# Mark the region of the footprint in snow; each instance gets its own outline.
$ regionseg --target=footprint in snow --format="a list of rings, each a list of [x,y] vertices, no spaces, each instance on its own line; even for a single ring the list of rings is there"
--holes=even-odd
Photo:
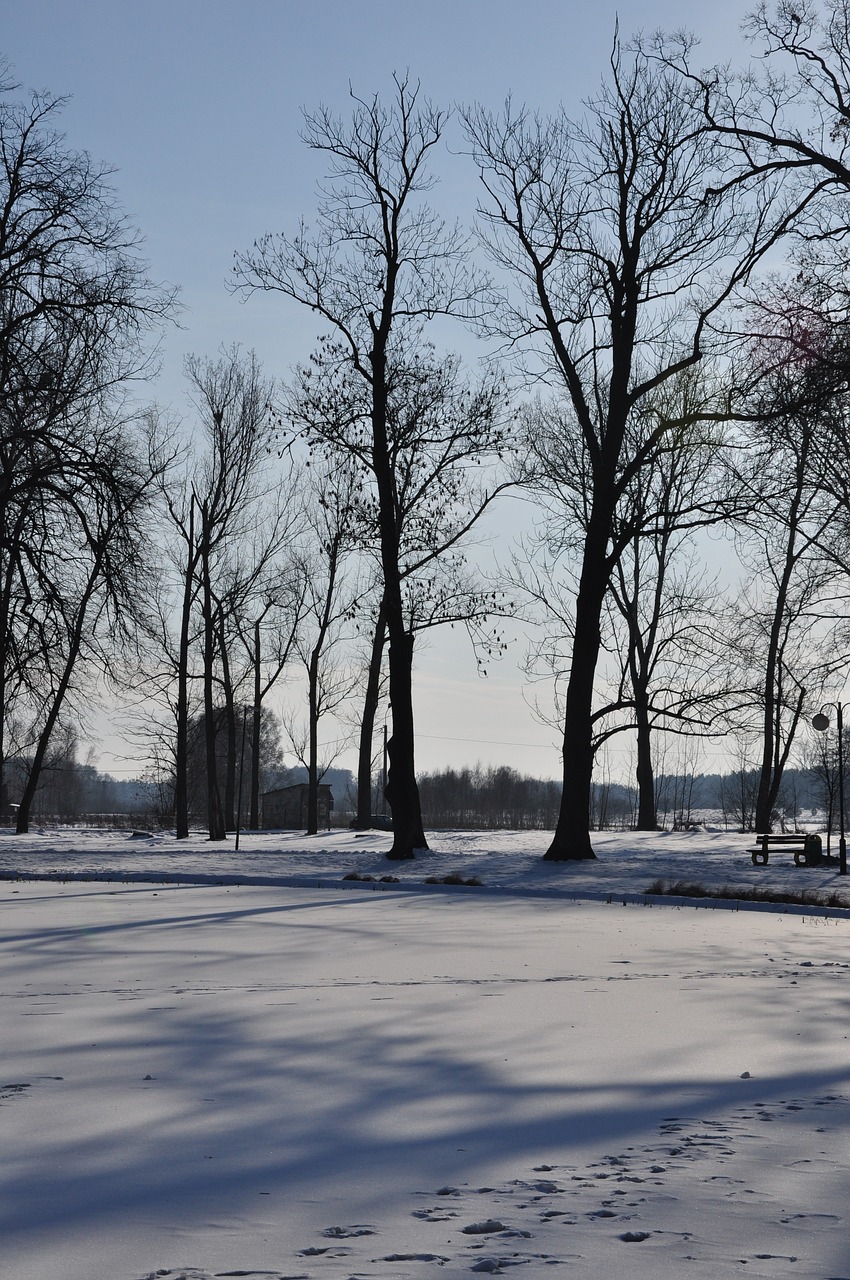
[[[436,1262],[441,1266],[450,1261],[449,1257],[443,1255],[439,1255],[428,1253],[394,1253],[380,1258],[380,1261],[389,1262],[422,1261],[420,1262]]]
[[[422,1209],[412,1211],[412,1216],[427,1222],[442,1222],[449,1221],[459,1215],[454,1211],[450,1211],[440,1208]]]
[[[326,1238],[343,1239],[367,1236],[377,1234],[374,1228],[364,1225],[356,1224],[348,1227],[336,1226],[332,1226],[323,1230],[321,1234]]]

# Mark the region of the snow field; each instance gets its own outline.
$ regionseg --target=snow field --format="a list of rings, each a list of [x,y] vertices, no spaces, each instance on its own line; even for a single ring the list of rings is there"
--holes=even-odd
[[[846,1215],[850,1097],[847,921],[814,915],[562,900],[437,887],[426,893],[351,884],[343,888],[10,882],[0,884],[3,1041],[0,1122],[5,1189],[0,1205],[0,1274],[12,1280],[140,1280],[149,1276],[424,1277],[499,1274],[598,1277],[850,1276]]]

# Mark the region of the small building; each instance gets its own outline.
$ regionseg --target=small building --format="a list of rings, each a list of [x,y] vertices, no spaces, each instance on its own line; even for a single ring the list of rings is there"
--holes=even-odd
[[[306,829],[309,787],[307,783],[301,783],[268,791],[262,795],[262,828],[267,829]],[[330,829],[330,816],[334,806],[330,784],[318,784],[318,827]]]

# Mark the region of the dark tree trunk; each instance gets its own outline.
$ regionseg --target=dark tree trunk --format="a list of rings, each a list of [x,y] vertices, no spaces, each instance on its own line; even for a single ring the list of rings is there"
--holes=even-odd
[[[654,775],[651,746],[651,729],[646,705],[639,700],[636,710],[637,728],[637,753],[636,776],[638,797],[637,831],[655,831],[658,827]]]
[[[593,690],[601,638],[600,618],[608,579],[607,543],[611,520],[597,506],[591,516],[585,540],[582,570],[576,604],[572,660],[566,698],[563,746],[563,789],[558,819],[553,839],[544,857],[548,861],[595,860],[590,838],[591,791],[594,759],[593,738]]]
[[[7,708],[7,675],[9,663],[9,638],[11,591],[13,563],[10,545],[11,541],[7,527],[7,502],[5,494],[0,505],[0,563],[2,567],[0,578],[0,815],[6,815],[9,811],[9,801],[5,776],[6,752],[5,732]]]
[[[393,820],[393,844],[387,856],[391,860],[414,859],[416,849],[428,849],[422,822],[419,793],[415,775],[414,756],[415,745],[412,700],[412,669],[413,637],[402,630],[401,639],[394,641],[391,634],[389,651],[390,697],[392,712],[392,735],[388,744],[389,767],[386,793]]]
[[[249,827],[253,830],[259,830],[260,758],[260,729],[262,692],[261,691],[261,680],[260,621],[254,623],[254,653],[253,657],[254,695],[251,740],[251,774]]]
[[[761,764],[755,806],[755,830],[762,833],[772,831],[773,815],[797,721],[802,710],[803,692],[799,694],[797,711],[787,734],[784,751],[781,739],[782,701],[777,695],[780,680],[781,656],[781,638],[786,616],[791,580],[798,557],[796,548],[804,474],[803,463],[798,460],[797,475],[797,488],[790,506],[788,520],[788,532],[783,569],[777,588],[765,665]]]
[[[202,554],[204,632],[204,695],[208,818],[209,840],[220,841],[227,837],[217,775],[217,740],[213,682],[215,651],[215,636],[209,566],[209,537],[207,508],[205,503],[203,510]]]
[[[3,568],[0,601],[0,815],[6,815],[9,811],[8,788],[5,775],[6,755],[6,741],[5,736],[6,716],[8,649],[10,600],[11,596],[11,559],[9,555]],[[5,515],[4,513],[0,537],[0,550],[5,546]]]
[[[775,757],[779,746],[777,721],[779,709],[776,698],[776,685],[779,661],[779,636],[783,620],[786,592],[782,587],[787,585],[787,580],[780,588],[775,604],[766,658],[763,689],[762,754],[755,808],[755,826],[758,833],[772,831],[773,811],[781,780],[781,772],[777,771]],[[788,566],[786,562],[786,581],[788,576]]]
[[[318,831],[318,689],[320,650],[318,646],[311,655],[308,671],[308,759],[307,835],[315,835]]]
[[[379,332],[371,355],[372,379],[372,462],[378,490],[381,555],[384,584],[383,602],[389,646],[389,694],[392,718],[392,736],[388,746],[389,764],[387,795],[393,822],[393,843],[387,857],[392,860],[414,859],[416,849],[428,849],[422,822],[420,799],[415,773],[415,745],[412,686],[413,640],[405,625],[399,558],[400,538],[393,473],[387,434],[386,346],[390,330],[392,287],[388,279],[385,310],[382,320],[384,333]]]
[[[190,506],[187,548],[187,562],[184,583],[178,656],[177,687],[174,802],[176,839],[186,839],[189,833],[188,814],[188,670],[189,636],[195,567],[194,510],[194,496]]]
[[[236,775],[237,753],[237,716],[222,617],[219,628],[219,647],[222,669],[222,687],[224,698],[224,712],[226,739],[225,783],[224,808],[225,825],[228,830],[236,830]]]
[[[359,830],[366,830],[372,826],[372,765],[374,726],[380,695],[380,680],[386,634],[383,602],[379,609],[374,631],[360,730],[358,763],[357,811],[354,827]]]

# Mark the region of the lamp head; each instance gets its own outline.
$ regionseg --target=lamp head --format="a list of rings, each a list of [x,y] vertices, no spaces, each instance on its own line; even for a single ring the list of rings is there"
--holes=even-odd
[[[820,732],[823,732],[827,730],[830,722],[828,717],[822,711],[812,717],[812,725],[814,729]]]

